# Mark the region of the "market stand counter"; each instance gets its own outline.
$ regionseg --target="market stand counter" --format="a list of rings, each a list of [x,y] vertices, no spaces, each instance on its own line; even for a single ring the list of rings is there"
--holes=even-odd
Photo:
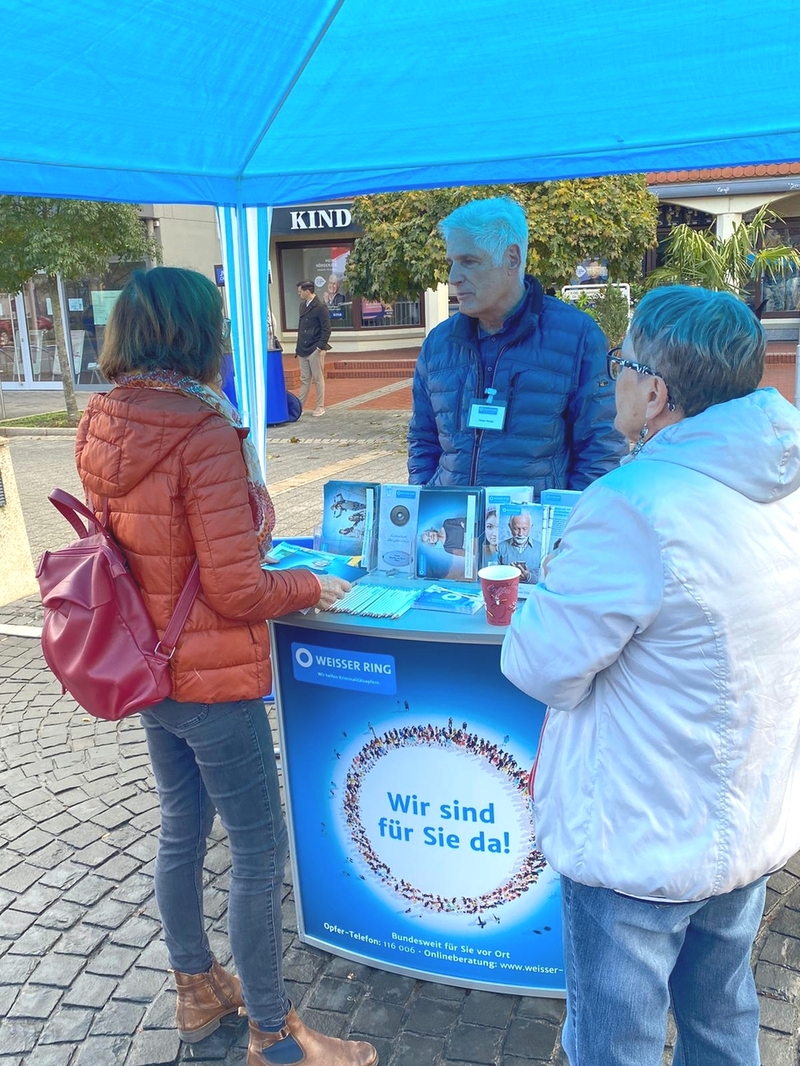
[[[557,996],[564,994],[558,879],[536,848],[528,780],[546,708],[517,690],[499,671],[500,648],[505,630],[487,625],[483,611],[471,616],[413,609],[394,621],[323,612],[290,615],[273,622],[275,689],[283,761],[300,940],[353,960],[422,979],[513,994]]]

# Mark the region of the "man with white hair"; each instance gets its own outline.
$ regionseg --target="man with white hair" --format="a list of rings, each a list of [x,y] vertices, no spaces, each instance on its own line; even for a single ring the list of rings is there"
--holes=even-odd
[[[409,430],[408,480],[413,484],[444,485],[532,485],[537,498],[544,488],[581,489],[616,466],[627,449],[621,435],[614,428],[614,388],[606,369],[606,339],[592,318],[571,305],[544,294],[539,281],[525,273],[529,229],[523,209],[509,197],[473,201],[458,208],[439,224],[446,244],[451,283],[459,303],[459,313],[430,331],[417,362],[413,385],[413,410]]]

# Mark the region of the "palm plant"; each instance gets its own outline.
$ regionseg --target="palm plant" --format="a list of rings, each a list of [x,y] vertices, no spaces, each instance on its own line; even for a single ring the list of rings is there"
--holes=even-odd
[[[645,282],[648,288],[666,284],[682,284],[697,285],[719,291],[729,291],[742,298],[749,283],[764,276],[773,280],[785,278],[800,270],[800,252],[792,246],[781,244],[769,244],[768,223],[782,220],[764,204],[750,221],[736,224],[731,235],[721,240],[713,230],[698,231],[684,224],[676,226],[667,238],[664,264],[650,273]]]

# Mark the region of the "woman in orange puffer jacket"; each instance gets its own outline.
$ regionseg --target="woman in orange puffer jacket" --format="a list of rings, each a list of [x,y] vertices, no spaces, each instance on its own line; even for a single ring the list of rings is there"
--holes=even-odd
[[[254,450],[234,410],[217,388],[226,332],[220,293],[206,277],[188,269],[160,268],[133,274],[110,314],[99,368],[116,386],[110,393],[93,395],[80,424],[76,446],[77,465],[87,496],[99,514],[107,504],[110,523],[161,636],[194,561],[198,560],[201,586],[171,662],[173,696],[141,713],[162,810],[155,878],[156,897],[177,986],[177,1024],[182,1039],[194,1043],[215,1030],[223,1017],[245,1007],[251,1022],[247,1066],[300,1062],[308,1066],[373,1066],[378,1057],[371,1045],[325,1038],[304,1026],[287,1000],[282,973],[280,896],[287,846],[271,733],[262,698],[271,688],[270,645],[266,619],[311,606],[328,607],[349,588],[346,582],[306,571],[264,571],[275,517]],[[212,956],[204,924],[202,872],[207,840],[216,812],[227,832],[232,864],[228,917],[230,944],[239,979],[227,973]]]

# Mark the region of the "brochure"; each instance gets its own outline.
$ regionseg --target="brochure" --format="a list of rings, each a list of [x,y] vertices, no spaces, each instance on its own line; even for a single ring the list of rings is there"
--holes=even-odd
[[[484,487],[484,531],[481,540],[481,567],[497,562],[497,546],[500,540],[507,539],[510,535],[507,523],[500,529],[500,512],[502,507],[511,504],[533,503],[533,491],[531,487],[519,486]]]
[[[416,576],[440,580],[477,581],[478,559],[478,534],[482,491],[474,488],[433,488],[423,487],[420,494],[416,532]]]
[[[542,544],[542,559],[553,550],[554,543],[561,537],[572,509],[580,498],[581,492],[577,490],[565,490],[552,489],[541,492],[540,501],[545,508],[544,513]]]
[[[562,534],[572,509],[581,495],[578,490],[552,490],[542,491],[539,504],[503,504],[500,509],[500,529],[508,528],[508,536],[499,541],[496,559],[498,563],[517,566],[521,572],[521,584],[536,584],[539,579],[542,560],[553,550],[553,546]]]
[[[318,574],[326,574],[339,577],[352,582],[365,575],[360,565],[360,556],[339,555],[296,545],[283,541],[273,546],[270,552],[271,563],[262,565],[264,570],[283,570],[299,568],[306,568]]]
[[[521,573],[520,584],[534,584],[538,581],[542,555],[542,546],[544,507],[540,504],[527,503],[502,505],[500,509],[500,529],[508,529],[508,536],[499,540],[496,560],[499,564],[517,566]]]
[[[432,610],[471,615],[478,611],[484,604],[482,593],[468,593],[455,590],[437,584],[433,584],[426,587],[419,595],[413,605],[415,609]]]
[[[376,507],[379,485],[375,483],[328,481],[323,488],[323,511],[320,546],[323,551],[348,556],[362,556],[362,567],[369,568],[373,563]]]
[[[374,563],[375,569],[399,576],[414,577],[416,561],[416,535],[420,494],[422,490],[419,485],[383,485],[380,491],[377,542]]]

